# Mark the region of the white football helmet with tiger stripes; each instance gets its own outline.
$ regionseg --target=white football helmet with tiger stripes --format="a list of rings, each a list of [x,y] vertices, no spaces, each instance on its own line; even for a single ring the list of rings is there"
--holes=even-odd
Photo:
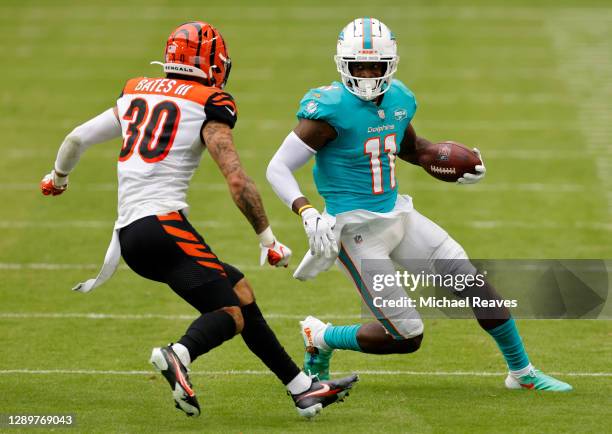
[[[378,19],[366,17],[356,19],[347,25],[339,34],[337,46],[337,53],[334,58],[344,86],[352,93],[365,100],[372,100],[386,92],[390,87],[391,81],[397,69],[399,59],[395,37],[388,27]],[[384,74],[380,77],[374,78],[360,78],[352,75],[349,67],[352,62],[382,62],[387,64]]]

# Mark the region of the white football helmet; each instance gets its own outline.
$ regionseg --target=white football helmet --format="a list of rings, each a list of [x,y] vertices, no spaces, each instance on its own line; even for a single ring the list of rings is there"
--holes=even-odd
[[[388,27],[378,19],[365,17],[356,19],[347,25],[339,34],[337,46],[337,53],[334,58],[344,85],[350,92],[365,100],[372,100],[386,92],[390,87],[391,81],[397,69],[399,59],[395,37]],[[351,74],[349,66],[351,62],[382,62],[387,64],[383,76],[375,78],[362,78],[356,77]]]

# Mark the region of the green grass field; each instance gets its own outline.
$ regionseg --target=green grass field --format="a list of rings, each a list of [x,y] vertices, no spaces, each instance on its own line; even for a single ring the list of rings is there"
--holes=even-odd
[[[214,23],[226,37],[234,65],[227,90],[235,96],[241,114],[234,134],[245,167],[259,185],[277,236],[294,249],[296,259],[288,271],[257,267],[257,238],[230,200],[215,165],[206,156],[190,188],[191,219],[220,257],[243,268],[255,288],[259,303],[291,355],[301,361],[302,347],[297,320],[312,313],[339,324],[360,318],[358,295],[342,274],[334,270],[313,282],[299,283],[290,276],[307,244],[299,221],[277,199],[265,180],[265,166],[294,123],[298,101],[307,89],[338,79],[332,59],[337,33],[348,22],[361,14],[378,17],[391,27],[398,37],[401,59],[398,75],[415,93],[420,106],[413,124],[419,134],[435,141],[451,139],[480,147],[487,164],[487,178],[479,185],[462,188],[435,180],[413,166],[397,164],[401,191],[412,195],[418,211],[444,226],[474,258],[612,258],[612,80],[612,8],[607,1],[369,1],[251,2],[91,1],[87,2],[4,0],[0,3],[0,44],[3,54],[0,96],[2,203],[0,210],[0,413],[76,414],[78,432],[606,432],[612,425],[612,324],[608,321],[519,321],[519,326],[532,361],[546,372],[554,372],[576,388],[569,394],[512,393],[503,388],[504,364],[492,340],[471,320],[427,320],[423,349],[414,355],[378,357],[345,352],[335,355],[333,370],[361,372],[361,381],[346,403],[329,408],[312,423],[299,419],[281,385],[246,348],[239,337],[195,362],[193,379],[203,407],[203,417],[190,420],[173,408],[167,385],[147,364],[151,348],[178,338],[196,313],[164,286],[143,280],[123,266],[111,281],[87,296],[69,291],[74,284],[96,274],[105,253],[116,211],[116,158],[121,144],[116,140],[90,149],[72,175],[68,193],[51,199],[40,194],[37,181],[51,169],[59,143],[72,128],[112,105],[128,77],[161,74],[149,61],[161,59],[166,36],[179,23],[197,18]],[[306,168],[299,177],[307,192],[320,205]]]

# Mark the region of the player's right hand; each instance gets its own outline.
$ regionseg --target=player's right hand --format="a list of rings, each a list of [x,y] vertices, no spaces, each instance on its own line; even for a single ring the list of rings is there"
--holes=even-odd
[[[267,262],[271,265],[277,267],[287,267],[292,254],[291,249],[274,238],[274,242],[270,245],[266,246],[260,243],[261,252],[260,257],[260,265],[263,266]]]
[[[329,224],[315,208],[309,208],[304,210],[301,215],[305,231],[308,237],[310,250],[311,254],[318,257],[324,256],[329,258],[338,253],[338,249],[335,237]]]
[[[67,189],[68,185],[68,175],[64,176],[58,175],[55,170],[53,170],[48,174],[40,181],[40,187],[43,195],[51,195],[55,196],[63,193]]]

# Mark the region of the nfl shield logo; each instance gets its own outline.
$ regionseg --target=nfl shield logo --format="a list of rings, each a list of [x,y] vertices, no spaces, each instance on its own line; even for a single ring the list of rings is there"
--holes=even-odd
[[[357,244],[359,244],[363,242],[363,239],[361,235],[359,234],[354,237],[354,242]]]
[[[380,118],[381,119],[385,120],[385,114],[384,110],[380,109],[379,111],[378,109],[378,114]]]

